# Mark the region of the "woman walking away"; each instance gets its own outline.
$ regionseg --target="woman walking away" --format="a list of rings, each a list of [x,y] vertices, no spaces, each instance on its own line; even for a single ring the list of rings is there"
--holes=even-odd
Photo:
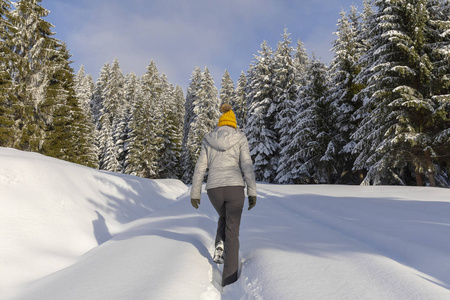
[[[215,245],[214,261],[219,264],[224,263],[222,279],[222,287],[234,282],[238,279],[239,257],[239,230],[242,212],[245,198],[243,172],[247,188],[249,210],[256,205],[256,185],[252,162],[249,151],[248,141],[243,132],[237,129],[236,118],[229,104],[222,104],[221,109],[222,115],[219,120],[218,126],[211,132],[206,134],[202,142],[201,152],[195,167],[191,192],[191,203],[197,209],[200,202],[202,183],[205,172],[208,168],[208,176],[206,188],[209,199],[219,215]]]

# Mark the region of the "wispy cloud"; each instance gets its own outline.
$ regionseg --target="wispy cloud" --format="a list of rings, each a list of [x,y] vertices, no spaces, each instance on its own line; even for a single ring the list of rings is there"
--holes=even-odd
[[[118,0],[74,1],[56,0],[42,4],[53,11],[49,18],[55,26],[59,38],[66,41],[75,61],[74,68],[83,64],[88,72],[96,78],[103,64],[117,57],[124,73],[134,72],[140,75],[144,73],[149,62],[153,59],[161,72],[167,75],[170,82],[186,87],[189,83],[190,76],[195,66],[201,67],[208,66],[219,88],[223,71],[227,68],[235,81],[242,70],[246,71],[263,40],[267,40],[272,47],[276,47],[285,26],[292,32],[293,46],[300,37],[309,52],[315,51],[316,55],[327,61],[331,60],[330,50],[336,23],[341,8],[349,8],[353,1],[335,1],[329,0],[301,1],[251,0],[232,0],[222,1],[200,0],[191,1],[179,0],[156,0],[152,1],[138,0],[122,1]]]

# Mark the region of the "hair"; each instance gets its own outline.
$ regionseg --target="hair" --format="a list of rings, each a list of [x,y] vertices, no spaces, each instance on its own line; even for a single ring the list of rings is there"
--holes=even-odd
[[[226,103],[225,103],[221,105],[220,110],[223,113],[225,113],[231,110],[232,110],[232,108],[230,104]]]

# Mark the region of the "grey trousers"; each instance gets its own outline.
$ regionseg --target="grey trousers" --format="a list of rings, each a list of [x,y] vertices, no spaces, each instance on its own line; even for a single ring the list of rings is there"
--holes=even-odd
[[[244,187],[240,186],[230,186],[228,187],[220,187],[207,190],[208,197],[219,215],[215,244],[221,241],[224,241],[224,265],[222,279],[222,286],[230,284],[238,280],[239,256],[239,230],[244,202],[245,198]]]

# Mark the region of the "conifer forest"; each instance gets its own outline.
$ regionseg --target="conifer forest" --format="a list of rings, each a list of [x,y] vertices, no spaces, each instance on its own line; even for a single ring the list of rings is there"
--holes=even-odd
[[[239,129],[244,131],[248,139],[257,180],[276,184],[334,184],[450,186],[450,2],[446,0],[365,0],[361,11],[354,7],[341,11],[332,48],[334,58],[328,66],[313,55],[308,55],[301,39],[293,42],[288,29],[280,30],[280,40],[274,49],[263,40],[260,49],[249,61],[248,70],[242,71],[236,83],[225,70],[218,89],[207,67],[201,68],[194,66],[187,91],[170,83],[155,61],[150,61],[143,76],[122,73],[118,59],[104,64],[96,80],[81,67],[78,71],[72,70],[70,50],[64,42],[56,39],[50,23],[44,20],[50,12],[37,0],[0,0],[0,146],[35,152],[94,168],[149,178],[177,178],[190,184],[204,134],[216,127],[220,114],[219,105],[230,102],[236,115]]]

